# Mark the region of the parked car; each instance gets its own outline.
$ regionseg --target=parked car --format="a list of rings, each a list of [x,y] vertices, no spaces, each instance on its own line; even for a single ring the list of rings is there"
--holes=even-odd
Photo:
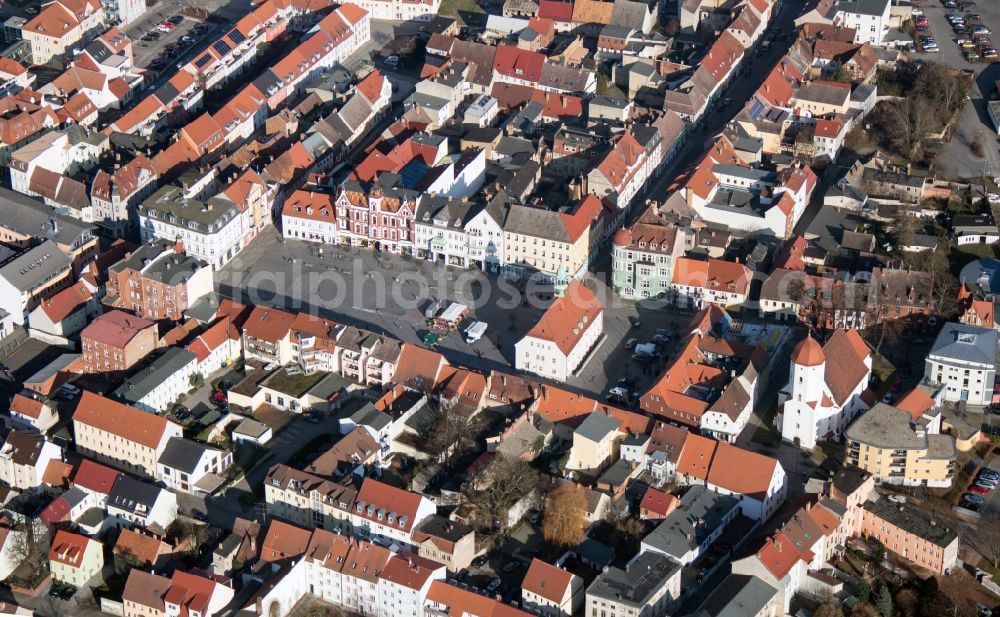
[[[963,501],[966,501],[970,503],[974,503],[983,504],[985,500],[983,496],[979,494],[969,493],[965,493],[963,496]]]
[[[969,492],[974,494],[981,495],[985,495],[989,493],[990,489],[984,486],[976,485],[969,488]]]
[[[637,338],[629,338],[626,342],[624,347],[628,350],[632,350],[635,346],[637,342]]]
[[[486,589],[490,593],[494,593],[500,587],[501,583],[500,578],[493,578],[487,585]]]
[[[636,387],[636,383],[634,379],[627,377],[623,377],[618,380],[616,385],[625,388],[629,389],[633,389]]]
[[[385,58],[385,63],[391,66],[396,66],[398,65],[400,60],[398,56],[393,55]]]
[[[167,21],[175,26],[180,24],[184,19],[184,17],[180,15],[175,15],[167,19]]]
[[[996,480],[1000,480],[1000,473],[989,469],[985,469],[979,472],[979,477],[984,478],[988,478]]]

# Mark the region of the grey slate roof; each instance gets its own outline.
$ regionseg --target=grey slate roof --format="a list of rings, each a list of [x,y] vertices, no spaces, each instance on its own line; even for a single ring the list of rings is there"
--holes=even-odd
[[[883,499],[865,502],[862,507],[882,519],[913,534],[929,541],[940,547],[947,547],[958,539],[956,532],[941,524],[934,524],[921,512],[911,506],[895,504]]]
[[[218,450],[200,443],[175,437],[168,441],[158,461],[161,464],[188,474],[192,474],[197,470],[197,466],[205,452],[209,450]]]
[[[330,373],[309,390],[309,395],[325,400],[327,400],[335,394],[345,390],[353,384],[336,373]]]
[[[505,231],[510,232],[556,240],[562,242],[570,242],[570,238],[559,213],[542,208],[522,205],[512,205],[507,216]]]
[[[981,364],[995,365],[997,357],[997,331],[990,329],[958,323],[947,323],[940,332],[931,348],[929,355],[959,362],[971,362]]]
[[[615,0],[612,12],[611,23],[617,25],[641,30],[648,11],[648,6],[646,3],[629,0]]]
[[[129,377],[115,392],[116,397],[129,403],[136,403],[153,391],[170,377],[192,362],[197,362],[197,356],[183,347],[171,347],[144,369]]]
[[[442,228],[463,229],[472,217],[478,210],[478,205],[466,200],[459,200],[439,195],[425,195],[418,206],[415,219],[419,222],[439,224]]]
[[[598,442],[605,438],[608,434],[617,430],[621,424],[618,420],[606,414],[600,412],[596,412],[588,415],[575,431],[574,433],[579,435],[593,442]]]
[[[835,6],[836,10],[840,12],[846,12],[865,15],[876,16],[882,16],[889,4],[889,0],[839,0]]]
[[[94,226],[70,217],[57,214],[49,207],[38,201],[20,193],[4,188],[0,188],[0,227],[11,229],[27,236],[52,240],[58,244],[68,246],[83,242],[92,238],[95,230]]]
[[[0,277],[21,292],[28,292],[41,287],[71,266],[70,258],[49,239],[38,245],[15,255],[0,265]]]
[[[586,590],[586,594],[639,608],[644,608],[653,594],[663,586],[681,567],[679,563],[659,553],[647,551],[634,559],[626,570],[612,566],[600,574]]]
[[[689,617],[743,617],[760,614],[770,601],[778,593],[776,589],[756,576],[730,574],[714,590],[697,610]]]
[[[588,82],[589,72],[576,68],[550,62],[544,62],[539,80],[539,86],[549,87],[561,90],[573,92],[583,92]]]
[[[113,272],[120,272],[127,268],[143,272],[144,277],[164,283],[173,284],[186,281],[195,272],[208,266],[205,262],[187,254],[179,254],[170,250],[175,243],[164,239],[155,239],[141,246],[128,257],[111,266],[109,270]],[[166,251],[171,251],[169,255],[163,255]]]
[[[144,482],[126,475],[120,475],[109,494],[108,505],[136,514],[137,507],[141,505],[146,507],[144,514],[149,511],[155,503],[162,489],[154,484]]]
[[[378,411],[373,405],[367,403],[351,415],[351,419],[357,426],[367,426],[372,428],[377,432],[388,426],[393,420],[389,414]]]
[[[690,551],[696,548],[724,524],[724,519],[739,507],[739,500],[734,497],[718,493],[700,485],[694,485],[681,497],[681,505],[667,516],[654,530],[643,539],[643,543],[655,550],[679,560]],[[703,523],[697,524],[700,519]]]

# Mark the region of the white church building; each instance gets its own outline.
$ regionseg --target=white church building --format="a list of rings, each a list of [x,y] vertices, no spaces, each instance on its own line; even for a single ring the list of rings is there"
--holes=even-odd
[[[837,329],[823,347],[810,335],[796,346],[791,356],[790,377],[788,384],[779,394],[779,411],[776,421],[784,440],[795,444],[804,449],[813,449],[818,442],[838,441],[854,418],[874,404],[874,395],[868,388],[872,367],[872,354],[856,330]]]

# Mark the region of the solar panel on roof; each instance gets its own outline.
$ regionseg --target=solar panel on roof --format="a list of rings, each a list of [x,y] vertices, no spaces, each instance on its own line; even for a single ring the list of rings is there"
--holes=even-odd
[[[228,33],[228,37],[235,46],[241,43],[245,40],[245,36],[238,30],[234,29]]]
[[[231,51],[231,47],[224,41],[221,40],[214,43],[213,47],[220,55],[224,55]]]
[[[195,67],[200,68],[204,66],[211,60],[211,57],[208,53],[199,58],[195,62]]]

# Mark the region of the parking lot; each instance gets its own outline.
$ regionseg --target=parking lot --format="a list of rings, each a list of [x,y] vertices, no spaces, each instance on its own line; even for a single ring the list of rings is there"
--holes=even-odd
[[[176,71],[176,66],[213,40],[222,32],[222,28],[207,22],[201,23],[178,14],[171,16],[155,25],[137,38],[135,47],[136,65],[157,72],[164,71],[170,73]]]
[[[470,306],[472,318],[488,323],[488,331],[478,342],[469,344],[458,331],[439,340],[438,348],[450,361],[481,370],[513,370],[515,344],[538,320],[552,299],[552,287],[514,282],[481,271],[449,268],[416,258],[377,253],[370,249],[313,244],[292,240],[281,240],[276,229],[272,227],[215,275],[220,294],[254,304],[263,304],[294,311],[306,311],[413,343],[423,342],[426,318],[422,309],[430,297],[441,303],[457,301]],[[663,360],[646,365],[631,361],[632,353],[624,344],[631,337],[641,344],[652,340],[658,328],[680,333],[694,313],[643,306],[622,300],[598,280],[588,281],[605,306],[604,337],[583,366],[564,386],[603,399],[609,385],[626,375],[636,381],[638,392],[644,391],[663,367]]]
[[[974,22],[986,26],[992,33],[987,36],[995,47],[1000,33],[1000,4],[985,1],[976,3],[975,7],[965,11],[946,8],[940,0],[931,0],[920,4],[919,8],[927,17],[929,30],[917,35],[929,35],[935,39],[940,51],[935,53],[916,53],[913,57],[928,62],[939,62],[960,70],[971,71],[976,79],[970,95],[970,101],[961,117],[953,138],[940,158],[941,169],[943,173],[963,178],[985,175],[992,177],[1000,175],[1000,144],[997,140],[996,130],[988,116],[986,103],[993,94],[995,80],[1000,78],[1000,64],[982,61],[969,62],[957,42],[962,39],[970,40],[974,37],[969,33],[958,34],[947,19],[947,15],[974,13],[980,17]],[[983,156],[977,156],[972,150],[973,143],[981,139],[983,143]],[[971,25],[974,21],[968,20],[965,25]]]

